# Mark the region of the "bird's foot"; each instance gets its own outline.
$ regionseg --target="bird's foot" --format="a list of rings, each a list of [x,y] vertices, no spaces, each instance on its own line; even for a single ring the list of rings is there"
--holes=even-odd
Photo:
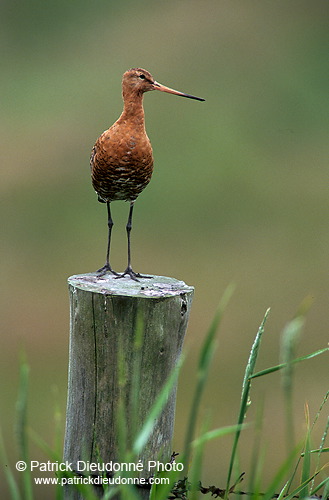
[[[129,265],[124,272],[116,277],[116,279],[118,279],[128,276],[135,281],[139,281],[138,277],[139,278],[144,278],[149,279],[153,277],[151,276],[142,275],[139,273],[135,273],[131,267]]]
[[[102,276],[109,272],[113,274],[118,277],[121,276],[118,273],[113,270],[109,264],[105,264],[102,268],[99,269],[95,272],[99,275],[97,276]]]

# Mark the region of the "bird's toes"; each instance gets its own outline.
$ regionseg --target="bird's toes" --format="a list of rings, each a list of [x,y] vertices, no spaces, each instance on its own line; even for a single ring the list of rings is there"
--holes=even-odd
[[[126,276],[129,276],[132,280],[137,281],[139,281],[138,277],[139,278],[143,279],[146,278],[152,278],[152,276],[146,276],[139,273],[134,272],[132,268],[128,266],[126,270],[120,275],[118,275],[116,279],[122,278]]]
[[[106,264],[101,268],[96,271],[96,272],[98,276],[102,276],[108,273],[111,273],[115,275],[116,276],[120,276],[119,274],[112,269],[110,265]]]
[[[131,268],[127,268],[122,274],[117,276],[116,279],[124,278],[124,277],[128,276],[133,280],[138,282],[139,281],[137,277],[142,277],[138,274],[140,273],[135,273]]]

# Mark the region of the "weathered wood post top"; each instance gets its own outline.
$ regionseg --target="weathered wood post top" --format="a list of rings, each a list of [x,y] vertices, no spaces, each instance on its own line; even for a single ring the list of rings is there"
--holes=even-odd
[[[182,294],[190,294],[194,292],[194,287],[186,285],[183,281],[170,277],[151,275],[146,275],[146,278],[138,278],[138,281],[134,281],[128,276],[124,278],[118,278],[110,273],[103,276],[98,276],[97,273],[85,273],[87,274],[74,275],[68,278],[68,285],[91,292],[113,295],[119,295],[145,298],[149,297],[159,299],[172,296],[178,296]]]
[[[70,295],[70,315],[71,319],[70,334],[68,392],[65,441],[64,446],[64,459],[76,465],[77,473],[85,474],[78,467],[84,461],[106,464],[122,461],[122,445],[119,441],[118,420],[121,411],[126,429],[126,445],[129,449],[147,417],[162,387],[175,366],[180,356],[190,311],[194,288],[177,279],[160,276],[153,276],[135,281],[127,277],[118,279],[112,275],[99,276],[95,273],[71,276],[68,280]],[[142,453],[137,457],[145,466],[139,477],[148,479],[155,471],[147,471],[146,464],[151,460],[169,461],[171,456],[176,396],[176,385],[172,391],[162,412],[155,423],[153,431]],[[73,487],[66,490],[66,499],[80,499],[79,494]],[[148,498],[148,490],[138,488],[141,498]],[[140,339],[136,343],[136,332],[139,328]]]

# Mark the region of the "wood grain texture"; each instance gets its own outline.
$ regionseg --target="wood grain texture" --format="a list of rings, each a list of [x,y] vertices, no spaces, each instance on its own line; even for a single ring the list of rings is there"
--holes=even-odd
[[[117,421],[119,401],[122,401],[127,425],[127,441],[129,446],[133,441],[135,431],[141,428],[161,388],[174,367],[180,355],[188,320],[193,294],[193,288],[180,281],[170,278],[156,276],[136,282],[128,278],[119,280],[111,276],[99,277],[95,274],[69,277],[71,316],[68,393],[64,459],[74,464],[79,460],[99,463],[120,462]],[[171,445],[174,423],[176,392],[176,386],[170,396],[166,405],[140,458],[144,465],[150,460],[169,461],[172,451]],[[143,325],[141,348],[137,349],[135,343],[136,323],[139,317]],[[136,373],[139,374],[138,399],[134,402],[132,387],[136,382]],[[67,498],[81,498],[71,489],[67,489]],[[138,476],[146,478],[150,475],[145,468]],[[148,492],[144,491],[141,498],[148,498]]]

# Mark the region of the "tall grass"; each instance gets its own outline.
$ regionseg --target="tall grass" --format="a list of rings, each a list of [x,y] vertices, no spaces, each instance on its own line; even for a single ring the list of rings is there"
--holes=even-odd
[[[203,394],[216,346],[216,334],[227,303],[232,293],[233,288],[229,287],[222,298],[218,309],[205,337],[200,353],[193,397],[187,422],[184,448],[179,458],[184,467],[183,473],[176,470],[158,474],[157,476],[169,478],[169,484],[154,484],[150,490],[150,500],[163,500],[170,498],[197,500],[202,495],[219,496],[225,500],[233,494],[247,494],[254,499],[269,500],[275,496],[289,500],[298,495],[302,500],[323,490],[323,499],[329,496],[329,480],[325,465],[321,467],[321,459],[329,450],[326,444],[329,427],[329,417],[318,447],[312,449],[312,432],[329,399],[329,390],[324,397],[314,419],[310,423],[309,410],[305,408],[306,431],[303,442],[295,443],[295,431],[292,415],[293,381],[295,365],[326,353],[328,348],[321,349],[299,358],[295,357],[296,345],[305,321],[305,311],[301,312],[283,329],[281,347],[281,364],[257,372],[255,369],[269,313],[267,309],[256,334],[247,362],[243,380],[237,421],[234,425],[211,430],[207,414],[197,431],[197,423]],[[250,393],[252,384],[260,377],[268,376],[277,371],[281,371],[286,408],[285,416],[287,441],[287,457],[275,473],[271,481],[263,491],[261,481],[264,459],[260,433],[263,417],[263,405],[259,403],[255,426],[255,440],[249,482],[250,492],[241,492],[239,484],[243,476],[234,478],[239,450],[241,434],[246,426],[251,425],[246,422],[247,411],[250,406]],[[33,440],[53,462],[62,460],[60,425],[60,409],[55,404],[55,436],[54,445],[50,446],[28,426],[27,417],[29,367],[23,358],[20,367],[20,380],[16,410],[16,437],[19,447],[19,459],[29,463],[29,439]],[[138,459],[153,430],[155,423],[161,412],[177,379],[183,362],[182,357],[162,388],[141,429],[137,429],[133,416],[131,425],[135,425],[133,443],[127,443],[127,423],[123,402],[119,406],[117,422],[121,460],[131,462]],[[225,486],[222,490],[218,485],[206,488],[201,484],[203,463],[206,444],[227,434],[233,434],[233,442]],[[37,496],[37,486],[33,486],[33,479],[28,467],[21,475],[19,483],[9,463],[1,435],[0,437],[0,458],[4,468],[11,500],[34,500]],[[140,320],[137,324],[134,346],[136,363],[131,390],[131,411],[135,412],[137,408],[140,374],[138,361],[141,347],[143,326]],[[138,500],[140,496],[138,490],[134,486],[120,485],[104,489],[103,500],[109,500],[119,493],[122,500]],[[92,485],[76,485],[80,493],[86,500],[97,500]],[[56,500],[63,500],[63,486],[57,485],[55,491]],[[120,380],[124,385],[125,375],[119,359]],[[314,466],[312,457],[316,457]]]

